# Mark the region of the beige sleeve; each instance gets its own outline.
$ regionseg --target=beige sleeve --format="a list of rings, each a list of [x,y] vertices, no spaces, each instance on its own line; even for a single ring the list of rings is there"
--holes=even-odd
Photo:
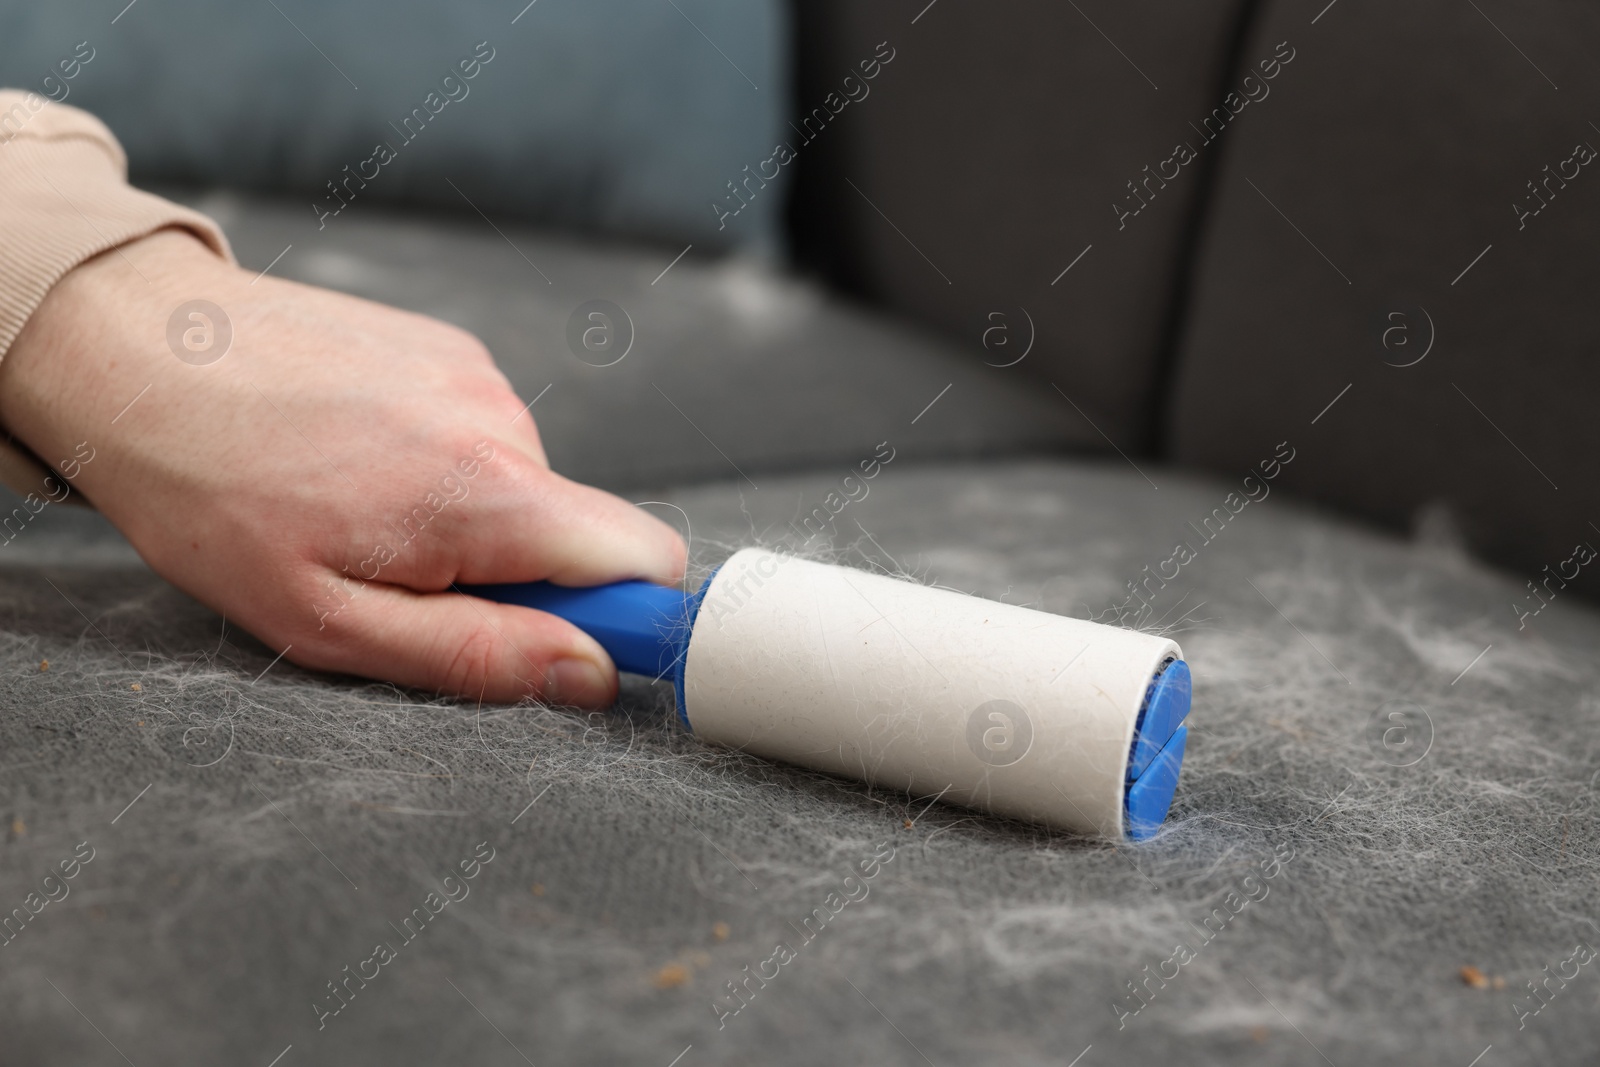
[[[212,220],[194,211],[133,188],[127,182],[127,160],[120,145],[105,125],[84,111],[54,102],[34,92],[0,90],[0,358],[4,357],[29,318],[58,280],[87,259],[169,226],[189,229],[223,258],[234,261],[225,236]],[[21,444],[0,430],[0,482],[19,492],[42,491],[48,469]]]

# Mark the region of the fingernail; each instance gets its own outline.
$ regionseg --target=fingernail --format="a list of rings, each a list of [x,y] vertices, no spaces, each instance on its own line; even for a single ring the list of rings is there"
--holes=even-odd
[[[546,698],[554,703],[588,707],[600,706],[610,702],[611,687],[605,675],[597,664],[587,659],[574,657],[557,660],[550,669],[550,680],[546,687]]]

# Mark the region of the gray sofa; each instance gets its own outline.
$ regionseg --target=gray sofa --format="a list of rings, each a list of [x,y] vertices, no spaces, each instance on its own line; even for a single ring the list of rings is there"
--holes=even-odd
[[[886,444],[895,458],[828,529],[834,559],[1047,610],[1169,631],[1183,645],[1196,681],[1187,764],[1167,826],[1147,844],[1118,848],[706,747],[677,723],[669,689],[631,678],[611,711],[485,706],[300,670],[158,579],[95,513],[50,506],[0,553],[0,1065],[159,1063],[971,1064],[1593,1064],[1600,1055],[1595,767],[1600,766],[1600,616],[1578,580],[1530,619],[1527,583],[1589,533],[1592,221],[1579,180],[1523,231],[1503,201],[1582,132],[1596,26],[1571,4],[1384,6],[1368,0],[1099,4],[674,0],[673,7],[405,3],[377,21],[362,0],[235,9],[187,1],[100,14],[63,6],[0,6],[0,74],[16,85],[84,34],[102,51],[72,88],[133,146],[136,173],[219,218],[247,266],[432,314],[481,335],[535,415],[554,466],[651,508],[689,537],[695,578],[744,544],[785,545],[848,469]],[[322,230],[305,207],[357,138],[479,36],[502,51],[431,143]],[[830,92],[885,40],[897,56],[726,229],[701,201]],[[1287,40],[1295,58],[1135,217],[1126,187]],[[1138,615],[1123,614],[1128,588],[1275,452],[1294,457]],[[572,341],[573,315],[605,300],[622,359]],[[840,888],[863,861],[874,867],[864,895]],[[282,69],[295,77],[282,95],[257,89]]]
[[[1595,931],[1598,613],[1564,598],[1521,632],[1505,606],[1521,583],[1468,560],[1448,523],[1431,522],[1416,543],[1373,532],[1277,492],[1237,514],[1142,619],[1181,640],[1197,678],[1190,754],[1169,825],[1149,844],[1122,849],[707,748],[676,724],[669,690],[632,679],[610,713],[470,705],[298,670],[154,577],[97,515],[52,507],[10,545],[0,578],[4,606],[0,778],[6,785],[3,903],[30,913],[0,950],[0,1063],[827,1063],[1121,1063],[1592,1062],[1599,1044],[1594,967],[1576,961]],[[557,464],[658,508],[690,532],[697,574],[743,543],[791,544],[788,523],[822,499],[858,450],[888,439],[896,457],[834,528],[837,559],[1062,613],[1107,617],[1130,579],[1236,486],[1142,461],[1003,457],[1065,444],[1049,434],[1061,397],[987,377],[968,355],[839,303],[808,284],[739,263],[684,258],[663,279],[660,249],[582,245],[513,227],[505,235],[570,295],[627,306],[639,336],[623,363],[595,369],[564,346],[563,303],[488,226],[378,218],[274,270],[447,317],[483,334],[529,398]],[[274,204],[215,195],[198,201],[225,221],[247,263],[263,268],[279,251]],[[825,906],[858,861],[875,857],[865,896]],[[771,981],[751,980],[781,941],[796,955]],[[796,452],[774,452],[772,426],[795,427]],[[695,417],[699,435],[651,384]]]

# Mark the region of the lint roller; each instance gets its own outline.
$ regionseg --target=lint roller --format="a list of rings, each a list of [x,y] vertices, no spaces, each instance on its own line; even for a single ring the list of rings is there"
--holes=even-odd
[[[466,587],[463,592],[556,614],[591,634],[623,671],[674,681],[678,715],[703,740],[765,757],[1115,841],[1148,838],[1162,825],[1174,794],[1186,743],[1192,680],[1178,644],[1166,638],[1010,605],[893,578],[751,548],[738,551],[693,594],[636,580],[589,588],[561,587],[544,582]]]

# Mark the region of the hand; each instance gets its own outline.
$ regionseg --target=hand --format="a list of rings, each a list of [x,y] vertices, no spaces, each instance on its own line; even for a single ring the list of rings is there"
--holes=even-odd
[[[551,473],[533,422],[479,340],[456,328],[412,313],[230,267],[186,231],[159,232],[81,265],[55,286],[0,364],[0,418],[15,435],[62,473],[118,527],[157,573],[300,664],[505,703],[527,696],[579,706],[604,706],[616,697],[616,670],[599,644],[561,619],[448,591],[451,584],[549,580],[572,586],[638,577],[669,584],[683,577],[686,549],[672,528],[618,498]],[[219,360],[199,365],[177,358],[167,340],[168,320],[179,306],[197,298],[214,302],[231,321],[232,345]],[[204,322],[196,319],[190,345],[207,348]]]

